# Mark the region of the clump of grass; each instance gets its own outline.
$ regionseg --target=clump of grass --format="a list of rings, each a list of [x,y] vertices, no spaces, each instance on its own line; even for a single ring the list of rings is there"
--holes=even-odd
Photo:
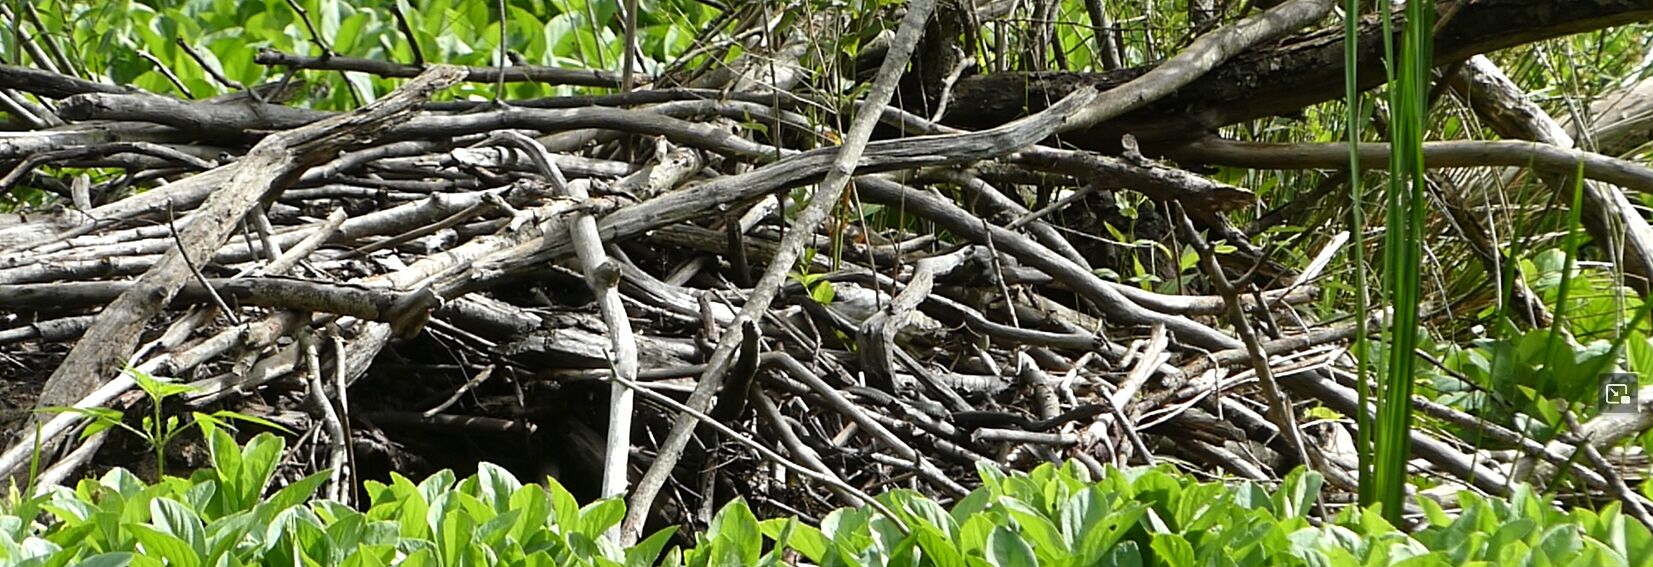
[[[1391,150],[1389,182],[1385,188],[1386,221],[1383,288],[1392,316],[1384,333],[1386,364],[1380,364],[1378,418],[1372,435],[1373,467],[1362,481],[1363,495],[1381,505],[1383,514],[1392,523],[1399,523],[1407,479],[1406,465],[1410,455],[1409,437],[1418,321],[1422,242],[1426,201],[1424,195],[1427,181],[1422,151],[1432,57],[1433,1],[1407,0],[1404,27],[1398,49],[1393,40],[1390,12],[1382,6],[1390,82],[1388,90],[1391,114],[1390,129]]]

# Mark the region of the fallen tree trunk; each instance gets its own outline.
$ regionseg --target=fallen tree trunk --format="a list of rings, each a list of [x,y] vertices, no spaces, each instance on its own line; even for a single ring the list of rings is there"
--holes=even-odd
[[[1343,30],[1339,26],[1293,36],[1247,50],[1169,97],[1080,133],[1065,135],[1064,140],[1091,149],[1117,151],[1121,135],[1130,134],[1137,138],[1146,153],[1208,135],[1214,128],[1263,117],[1292,114],[1312,104],[1338,99],[1344,95]],[[1434,35],[1434,63],[1441,66],[1463,61],[1475,55],[1555,37],[1653,19],[1653,0],[1482,0],[1476,1],[1438,0],[1439,10],[1461,7]],[[966,77],[958,82],[943,122],[973,128],[1000,124],[1039,110],[1084,86],[1094,86],[1105,91],[1123,84],[1148,71],[1145,67],[1102,73],[998,73]],[[1384,83],[1381,23],[1372,15],[1361,21],[1359,87],[1370,89]]]

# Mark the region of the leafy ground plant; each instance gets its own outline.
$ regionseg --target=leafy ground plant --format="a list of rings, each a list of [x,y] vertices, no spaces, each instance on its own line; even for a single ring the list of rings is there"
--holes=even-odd
[[[1431,500],[1422,500],[1426,524],[1414,534],[1397,530],[1370,509],[1350,507],[1320,525],[1308,521],[1322,482],[1318,473],[1294,471],[1273,492],[1258,484],[1201,483],[1161,468],[1111,470],[1096,480],[1080,467],[1043,465],[1029,473],[1003,472],[988,464],[979,468],[982,486],[948,508],[913,491],[893,490],[879,497],[899,518],[882,517],[866,507],[835,510],[816,527],[792,518],[761,520],[738,498],[724,506],[705,532],[694,535],[692,547],[671,547],[674,530],[660,531],[629,548],[618,548],[600,536],[623,517],[624,503],[613,498],[582,505],[555,480],[526,485],[498,465],[484,464],[462,481],[447,470],[416,483],[402,476],[366,484],[371,505],[364,512],[316,496],[326,472],[302,478],[266,496],[284,441],[266,432],[240,447],[226,430],[204,420],[214,466],[184,478],[168,477],[149,485],[122,469],[26,498],[13,492],[0,516],[0,563],[31,566],[287,565],[538,566],[756,565],[813,564],[825,566],[1254,565],[1653,565],[1653,534],[1619,513],[1617,502],[1598,510],[1558,511],[1532,490],[1518,489],[1509,500],[1460,495],[1461,512],[1451,517]]]
[[[222,425],[228,420],[243,421],[290,433],[288,429],[266,419],[227,410],[212,412],[191,412],[192,421],[181,422],[179,415],[164,415],[164,406],[168,399],[195,391],[193,387],[150,375],[138,369],[129,367],[125,371],[149,400],[151,411],[136,426],[126,423],[124,412],[106,407],[83,408],[79,407],[52,408],[52,411],[77,413],[89,417],[89,423],[81,435],[82,439],[115,428],[123,429],[139,437],[152,449],[156,460],[157,471],[164,473],[166,469],[166,451],[174,440],[194,426]]]

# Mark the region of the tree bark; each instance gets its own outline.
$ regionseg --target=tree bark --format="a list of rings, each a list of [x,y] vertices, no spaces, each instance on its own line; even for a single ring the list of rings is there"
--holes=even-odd
[[[1141,142],[1144,151],[1201,137],[1214,128],[1267,116],[1293,113],[1305,107],[1344,96],[1343,29],[1339,26],[1299,34],[1247,50],[1167,98],[1063,139],[1093,150],[1118,151],[1120,136],[1129,132]],[[1482,53],[1556,37],[1653,19],[1653,0],[1483,0],[1465,3],[1434,37],[1436,65],[1454,64]],[[1142,67],[1104,73],[999,73],[969,77],[958,82],[944,122],[974,128],[995,125],[1041,110],[1080,87],[1094,85],[1106,92],[1150,71]],[[1381,21],[1369,16],[1361,23],[1359,85],[1367,89],[1383,84]],[[1456,4],[1457,0],[1442,0],[1438,4],[1442,11]]]

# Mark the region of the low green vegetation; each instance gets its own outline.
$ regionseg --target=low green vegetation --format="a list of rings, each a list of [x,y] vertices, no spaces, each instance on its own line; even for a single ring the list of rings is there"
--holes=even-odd
[[[606,537],[626,513],[620,498],[582,503],[554,479],[522,479],[486,462],[466,479],[445,470],[417,482],[391,472],[390,483],[367,481],[352,505],[320,497],[330,472],[279,474],[288,439],[263,433],[240,444],[227,428],[231,421],[275,424],[228,410],[167,415],[162,402],[187,391],[180,383],[134,374],[150,405],[134,425],[114,408],[67,409],[92,423],[82,436],[123,430],[145,443],[160,475],[168,471],[168,448],[200,431],[214,466],[150,483],[121,468],[63,487],[20,487],[0,504],[0,565],[443,565],[995,565],[1653,565],[1653,534],[1598,491],[1559,473],[1543,492],[1519,484],[1504,498],[1429,490],[1452,480],[1416,473],[1408,432],[1418,430],[1479,450],[1515,449],[1479,428],[1411,412],[1415,394],[1541,443],[1572,439],[1578,424],[1599,416],[1600,375],[1625,372],[1653,385],[1653,307],[1630,288],[1607,243],[1592,242],[1582,225],[1582,180],[1565,193],[1523,177],[1484,191],[1493,180],[1462,176],[1459,190],[1425,174],[1425,141],[1484,137],[1484,126],[1444,103],[1428,57],[1434,11],[1446,3],[1412,0],[1390,34],[1389,87],[1363,95],[1354,48],[1347,51],[1344,108],[1320,104],[1297,115],[1224,126],[1233,140],[1282,143],[1345,138],[1351,144],[1348,170],[1296,173],[1213,167],[1211,177],[1246,187],[1273,207],[1302,198],[1320,203],[1278,222],[1246,226],[1258,246],[1286,265],[1302,267],[1339,231],[1355,238],[1313,285],[1325,291],[1317,303],[1300,307],[1304,325],[1356,325],[1353,355],[1327,366],[1353,367],[1362,407],[1378,403],[1377,419],[1310,405],[1304,413],[1326,423],[1356,422],[1360,494],[1322,490],[1322,476],[1299,468],[1278,483],[1203,482],[1173,467],[1109,469],[1099,479],[1080,466],[1044,465],[1024,473],[978,465],[979,486],[965,498],[946,502],[900,487],[877,497],[893,518],[868,507],[839,509],[821,518],[760,517],[739,497],[725,503],[702,533],[661,530],[624,549]],[[295,71],[256,62],[262,50],[312,57],[348,57],[401,64],[538,65],[611,71],[625,51],[618,2],[610,0],[440,0],[375,3],[322,0],[126,0],[42,4],[33,26],[62,51],[58,73],[195,101],[291,78],[307,88],[278,103],[321,110],[351,110],[394,90],[404,79],[359,72]],[[726,17],[705,2],[644,0],[638,28],[639,73],[655,78],[668,69],[714,68],[740,60],[748,45],[735,40],[752,21],[809,21],[813,10],[849,10],[851,24],[801,58],[816,88],[843,80],[838,69],[879,38],[899,1],[801,1],[799,10]],[[1492,54],[1552,107],[1599,98],[1615,83],[1646,75],[1653,59],[1632,73],[1643,28],[1550,40],[1528,50]],[[1148,223],[1162,200],[1122,191],[1108,197],[1121,219],[1064,229],[1121,250],[1118,265],[1093,267],[1101,279],[1163,293],[1205,293],[1194,247],[1166,239]],[[1115,18],[1126,66],[1158,62],[1179,40],[1149,34],[1187,24],[1164,2],[1114,4]],[[832,225],[832,267],[842,267],[849,226],[899,228],[949,246],[966,242],[903,208],[845,200]],[[1432,186],[1483,209],[1503,274],[1471,259],[1467,239],[1444,225]],[[469,82],[441,92],[439,102],[612,93],[610,88]],[[0,211],[35,211],[68,198],[24,183],[0,193]],[[815,304],[834,303],[833,274],[815,271],[811,248],[793,277]],[[1511,283],[1518,278],[1534,292],[1551,323],[1515,322]],[[835,141],[843,119],[816,102],[794,108],[812,131]],[[1626,462],[1653,452],[1653,432],[1641,431],[1598,448]],[[777,124],[747,116],[736,131],[746,138],[812,147],[822,140],[788,141]],[[1391,167],[1363,173],[1356,145],[1377,140],[1395,144]],[[130,173],[113,167],[43,164],[40,170],[106,182]],[[1059,25],[1054,45],[1089,45],[1098,26]],[[0,53],[9,65],[24,61],[22,34],[0,34]],[[1066,53],[1068,71],[1096,71],[1089,47]],[[1017,31],[1007,20],[979,28],[981,46]],[[1080,21],[1081,1],[1055,2],[1058,23]],[[1345,1],[1346,34],[1356,35],[1362,2]],[[847,104],[863,86],[810,93]],[[1218,254],[1230,258],[1245,243],[1212,236]],[[980,52],[980,73],[1015,69]],[[808,201],[808,191],[794,188],[783,218]],[[1364,313],[1387,310],[1388,321],[1368,330]],[[1631,488],[1653,498],[1653,486],[1630,474]],[[1257,210],[1234,213],[1226,221],[1250,225]],[[1012,192],[1035,210],[1035,191]],[[1573,66],[1550,63],[1578,50]],[[1645,160],[1645,146],[1622,155]],[[1630,196],[1653,204],[1653,192]]]
[[[157,0],[145,1],[119,0],[104,2],[73,2],[37,7],[43,28],[55,30],[73,74],[109,77],[113,82],[188,99],[210,97],[234,91],[214,80],[207,66],[229,79],[248,86],[280,78],[280,70],[254,63],[255,56],[263,48],[288,53],[313,53],[318,36],[324,48],[338,55],[404,63],[423,61],[482,66],[498,64],[501,21],[495,2],[455,0],[364,2],[260,0]],[[511,0],[503,24],[510,51],[526,63],[602,69],[615,67],[622,55],[621,31],[615,17],[619,2],[595,0]],[[639,34],[646,72],[686,51],[717,11],[696,2],[661,2],[640,13]],[[349,109],[392,91],[400,81],[355,73],[319,76],[316,90],[302,102],[323,109]],[[548,87],[532,83],[509,83],[502,94],[514,98],[574,93],[573,87]],[[495,84],[464,84],[443,94],[458,99],[495,96]],[[407,19],[407,35],[399,30],[392,5]],[[1,53],[16,62],[14,45],[0,41]],[[419,54],[406,38],[416,40]]]
[[[366,511],[315,497],[328,475],[320,472],[276,488],[270,485],[285,443],[273,434],[260,434],[242,447],[222,428],[203,421],[214,465],[187,478],[167,477],[149,485],[123,469],[28,497],[10,496],[0,517],[0,562],[22,566],[297,565],[520,566],[771,565],[808,563],[825,566],[1237,565],[1653,565],[1653,533],[1620,513],[1616,502],[1595,510],[1560,511],[1529,489],[1519,488],[1509,500],[1458,495],[1461,511],[1450,517],[1433,500],[1421,499],[1426,525],[1410,534],[1395,528],[1373,510],[1348,507],[1323,524],[1307,517],[1320,495],[1321,477],[1298,470],[1276,487],[1201,482],[1157,468],[1113,470],[1094,480],[1081,467],[1044,465],[1028,473],[1005,473],[987,464],[979,469],[981,487],[948,507],[909,490],[891,490],[879,498],[897,517],[884,517],[868,508],[839,509],[813,527],[794,518],[758,519],[742,500],[728,502],[688,549],[672,545],[673,529],[661,530],[629,549],[620,549],[601,536],[622,518],[625,504],[616,498],[582,505],[554,480],[525,484],[503,469],[487,463],[462,481],[447,470],[415,483],[401,476],[365,485]]]

